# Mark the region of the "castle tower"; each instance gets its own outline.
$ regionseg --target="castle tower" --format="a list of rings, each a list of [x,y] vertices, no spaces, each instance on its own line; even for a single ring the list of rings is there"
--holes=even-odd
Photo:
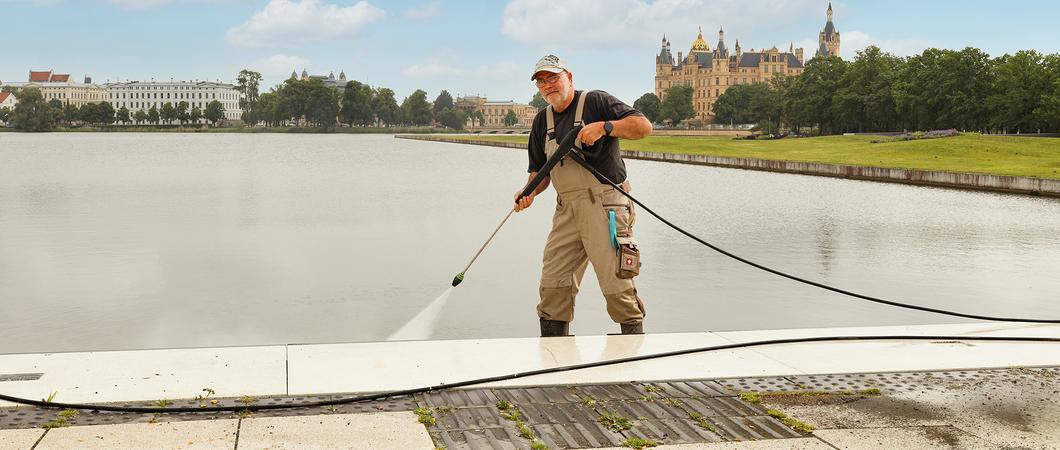
[[[716,48],[714,53],[715,59],[728,59],[728,50],[725,45],[724,40],[724,32],[723,28],[719,30],[719,40]]]
[[[655,95],[661,100],[665,97],[666,92],[670,86],[670,80],[673,73],[674,61],[670,46],[670,42],[663,35],[660,53],[656,57]]]
[[[690,49],[689,55],[702,52],[705,53],[709,53],[710,51],[709,45],[704,39],[702,33],[702,29],[700,28],[696,39],[693,41],[691,51]]]
[[[833,12],[831,3],[830,2],[826,13],[827,21],[825,27],[819,35],[819,47],[815,56],[839,56],[840,48],[840,33],[836,31],[833,21]]]

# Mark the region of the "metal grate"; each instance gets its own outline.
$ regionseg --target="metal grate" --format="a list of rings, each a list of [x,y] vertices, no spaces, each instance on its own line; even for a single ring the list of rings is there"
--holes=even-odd
[[[38,380],[45,374],[41,373],[18,373],[14,374],[0,374],[0,382],[23,381],[33,381]]]

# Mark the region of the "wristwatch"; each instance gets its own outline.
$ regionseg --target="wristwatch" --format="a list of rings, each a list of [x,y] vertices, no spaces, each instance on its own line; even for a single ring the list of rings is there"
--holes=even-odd
[[[605,121],[603,125],[604,130],[605,132],[605,136],[610,136],[613,130],[613,124],[609,121]]]

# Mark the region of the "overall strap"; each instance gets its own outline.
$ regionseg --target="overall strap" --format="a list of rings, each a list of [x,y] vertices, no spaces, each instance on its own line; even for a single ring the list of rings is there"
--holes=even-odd
[[[554,135],[555,129],[555,121],[554,114],[551,104],[546,109],[546,140],[551,140],[555,139]]]
[[[573,120],[573,126],[584,125],[583,118],[584,107],[585,101],[588,95],[588,91],[583,91],[580,96],[579,96]],[[582,148],[582,144],[580,140],[575,140],[575,147],[581,150]]]

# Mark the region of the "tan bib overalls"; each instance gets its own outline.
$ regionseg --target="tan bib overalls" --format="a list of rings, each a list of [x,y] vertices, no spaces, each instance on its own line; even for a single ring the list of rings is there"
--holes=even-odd
[[[633,206],[629,199],[609,185],[603,184],[584,168],[566,157],[550,171],[551,183],[557,191],[557,207],[554,215],[552,228],[545,245],[538,312],[541,319],[569,322],[573,320],[576,295],[587,266],[591,261],[606,301],[608,314],[614,322],[627,325],[640,323],[645,315],[643,302],[638,296],[633,280],[618,278],[616,274],[618,263],[616,251],[611,242],[608,210],[615,210],[618,233],[632,242],[632,228],[635,218]],[[558,148],[557,138],[563,138],[555,135],[555,118],[551,105],[546,110],[547,127],[545,149],[546,156],[550,157]],[[579,96],[574,117],[575,125],[582,123],[584,102],[588,94],[587,90]],[[575,147],[582,148],[579,141]]]

